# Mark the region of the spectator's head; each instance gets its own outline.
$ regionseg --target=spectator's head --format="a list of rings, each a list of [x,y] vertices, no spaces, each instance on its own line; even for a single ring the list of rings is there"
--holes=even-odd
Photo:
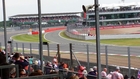
[[[131,79],[137,79],[133,76],[131,76]]]
[[[44,75],[42,73],[38,72],[33,72],[28,76],[33,76]]]
[[[20,54],[19,53],[15,53],[13,57],[15,60],[19,60],[20,58]]]
[[[70,77],[70,79],[79,79],[79,77],[75,75],[75,76]]]
[[[118,71],[120,71],[120,67],[117,66],[116,69],[116,71],[120,72]]]
[[[125,74],[124,79],[128,79],[129,78],[127,74],[126,76]]]
[[[10,74],[10,78],[15,78],[16,76],[16,68],[15,67],[11,69]],[[13,63],[12,65],[14,65]]]
[[[83,66],[79,66],[79,70],[83,71],[84,69],[85,71],[85,67]]]
[[[93,70],[97,70],[97,66],[93,66]]]
[[[30,57],[33,58],[33,56]]]
[[[21,78],[22,77],[26,77],[27,75],[26,71],[23,69],[21,69],[19,74]]]
[[[93,68],[90,68],[90,72],[93,71],[94,71]]]
[[[107,68],[104,68],[103,71],[107,72]]]
[[[39,69],[34,72],[36,72],[43,75],[43,74],[42,70]]]

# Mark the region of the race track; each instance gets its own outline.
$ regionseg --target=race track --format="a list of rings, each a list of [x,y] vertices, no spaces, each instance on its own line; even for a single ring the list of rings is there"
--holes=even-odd
[[[59,36],[59,32],[61,31],[55,31],[53,32],[47,33],[45,36],[46,39],[51,41],[53,43],[50,43],[50,50],[55,50],[56,52],[57,48],[57,45],[55,44],[60,44],[60,51],[65,51],[69,52],[69,43],[72,43],[73,45],[73,52],[77,53],[78,52],[82,53],[86,53],[87,49],[86,50],[87,46],[85,45],[89,44],[89,49],[90,53],[96,53],[96,47],[94,43],[93,44],[91,43],[82,42],[73,40],[66,39]],[[127,47],[123,47],[110,45],[109,47],[108,45],[108,54],[126,55],[125,56],[127,55]],[[131,49],[130,48],[131,55],[138,56],[140,55],[139,52],[140,54],[139,50],[140,52],[140,47],[130,47]],[[25,33],[27,33],[27,30],[23,30],[25,31],[18,31],[8,32],[7,39],[9,40],[11,36],[18,34]],[[2,33],[0,33],[0,37],[1,37],[0,41],[2,44],[3,47],[4,45],[4,37]],[[38,43],[32,43],[32,48],[34,49],[38,49]],[[101,51],[99,52],[104,53],[105,53],[105,45],[101,45]],[[26,48],[30,48],[30,43],[24,43],[24,47]],[[16,42],[18,43],[18,47],[21,48],[22,48],[22,42]],[[43,46],[44,51],[46,48],[46,46]],[[15,42],[15,40],[13,46],[16,47]]]

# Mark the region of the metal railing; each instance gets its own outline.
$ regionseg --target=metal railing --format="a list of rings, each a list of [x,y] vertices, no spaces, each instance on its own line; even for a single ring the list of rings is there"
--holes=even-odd
[[[0,66],[0,75],[1,79],[9,79],[8,76],[10,76],[10,72],[12,75],[11,71],[12,73],[12,69],[14,73],[16,71],[16,77],[19,77],[19,71],[18,73],[19,70],[18,65],[2,65],[4,66]],[[14,70],[15,67],[15,71]]]

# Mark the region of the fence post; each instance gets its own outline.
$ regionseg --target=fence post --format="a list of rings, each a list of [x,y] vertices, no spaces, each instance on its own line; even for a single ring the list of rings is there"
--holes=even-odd
[[[128,62],[129,72],[128,73],[130,79],[131,76],[131,66],[130,53],[130,47],[127,48],[128,52]]]
[[[18,51],[18,43],[16,43],[16,51]]]
[[[30,42],[30,55],[32,55],[32,44]]]
[[[18,79],[19,76],[19,71],[18,73],[19,69],[19,67],[20,66],[16,65],[16,72],[17,70],[16,75]]]
[[[108,70],[108,46],[105,46],[105,50],[106,60],[106,67]]]
[[[49,59],[50,58],[50,54],[49,47],[49,42],[47,46],[48,54]]]
[[[0,43],[0,48],[2,48],[1,41]]]
[[[61,45],[57,44],[57,52],[58,58],[58,62],[60,62],[60,46]]]
[[[72,43],[69,44],[70,48],[70,67],[73,67],[73,62],[72,51]]]
[[[87,70],[89,73],[89,62],[90,64],[89,59],[89,45],[87,43]]]
[[[11,55],[13,52],[13,40],[11,40]]]
[[[23,50],[22,54],[24,55],[24,43],[22,43],[22,52]]]

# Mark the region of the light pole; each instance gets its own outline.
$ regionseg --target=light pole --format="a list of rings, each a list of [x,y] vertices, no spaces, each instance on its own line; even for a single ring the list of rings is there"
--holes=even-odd
[[[101,79],[101,63],[100,50],[100,33],[99,20],[99,7],[98,0],[94,0],[95,2],[94,1],[95,11],[95,20],[96,34],[96,51],[97,55],[96,53],[97,61],[97,70],[98,74],[97,75],[98,79]]]
[[[6,62],[8,62],[8,58],[7,45],[7,36],[6,23],[6,15],[5,4],[5,0],[3,0],[3,18],[4,22],[3,20],[4,24],[3,22],[4,26],[4,38],[5,42],[4,40],[5,46],[6,58]]]
[[[96,53],[97,61],[97,70],[98,74],[97,75],[98,79],[101,79],[101,72],[100,74],[101,70],[101,62],[100,58],[101,60],[100,53],[100,33],[99,20],[99,7],[98,0],[95,0],[94,5],[90,5],[86,6],[82,5],[83,10],[86,14],[88,10],[93,8],[94,6],[95,8],[95,21],[96,35],[96,51],[97,55]]]
[[[39,32],[39,52],[41,65],[41,70],[44,71],[43,62],[43,49],[42,36],[42,32],[41,19],[41,0],[38,0],[38,18]]]

